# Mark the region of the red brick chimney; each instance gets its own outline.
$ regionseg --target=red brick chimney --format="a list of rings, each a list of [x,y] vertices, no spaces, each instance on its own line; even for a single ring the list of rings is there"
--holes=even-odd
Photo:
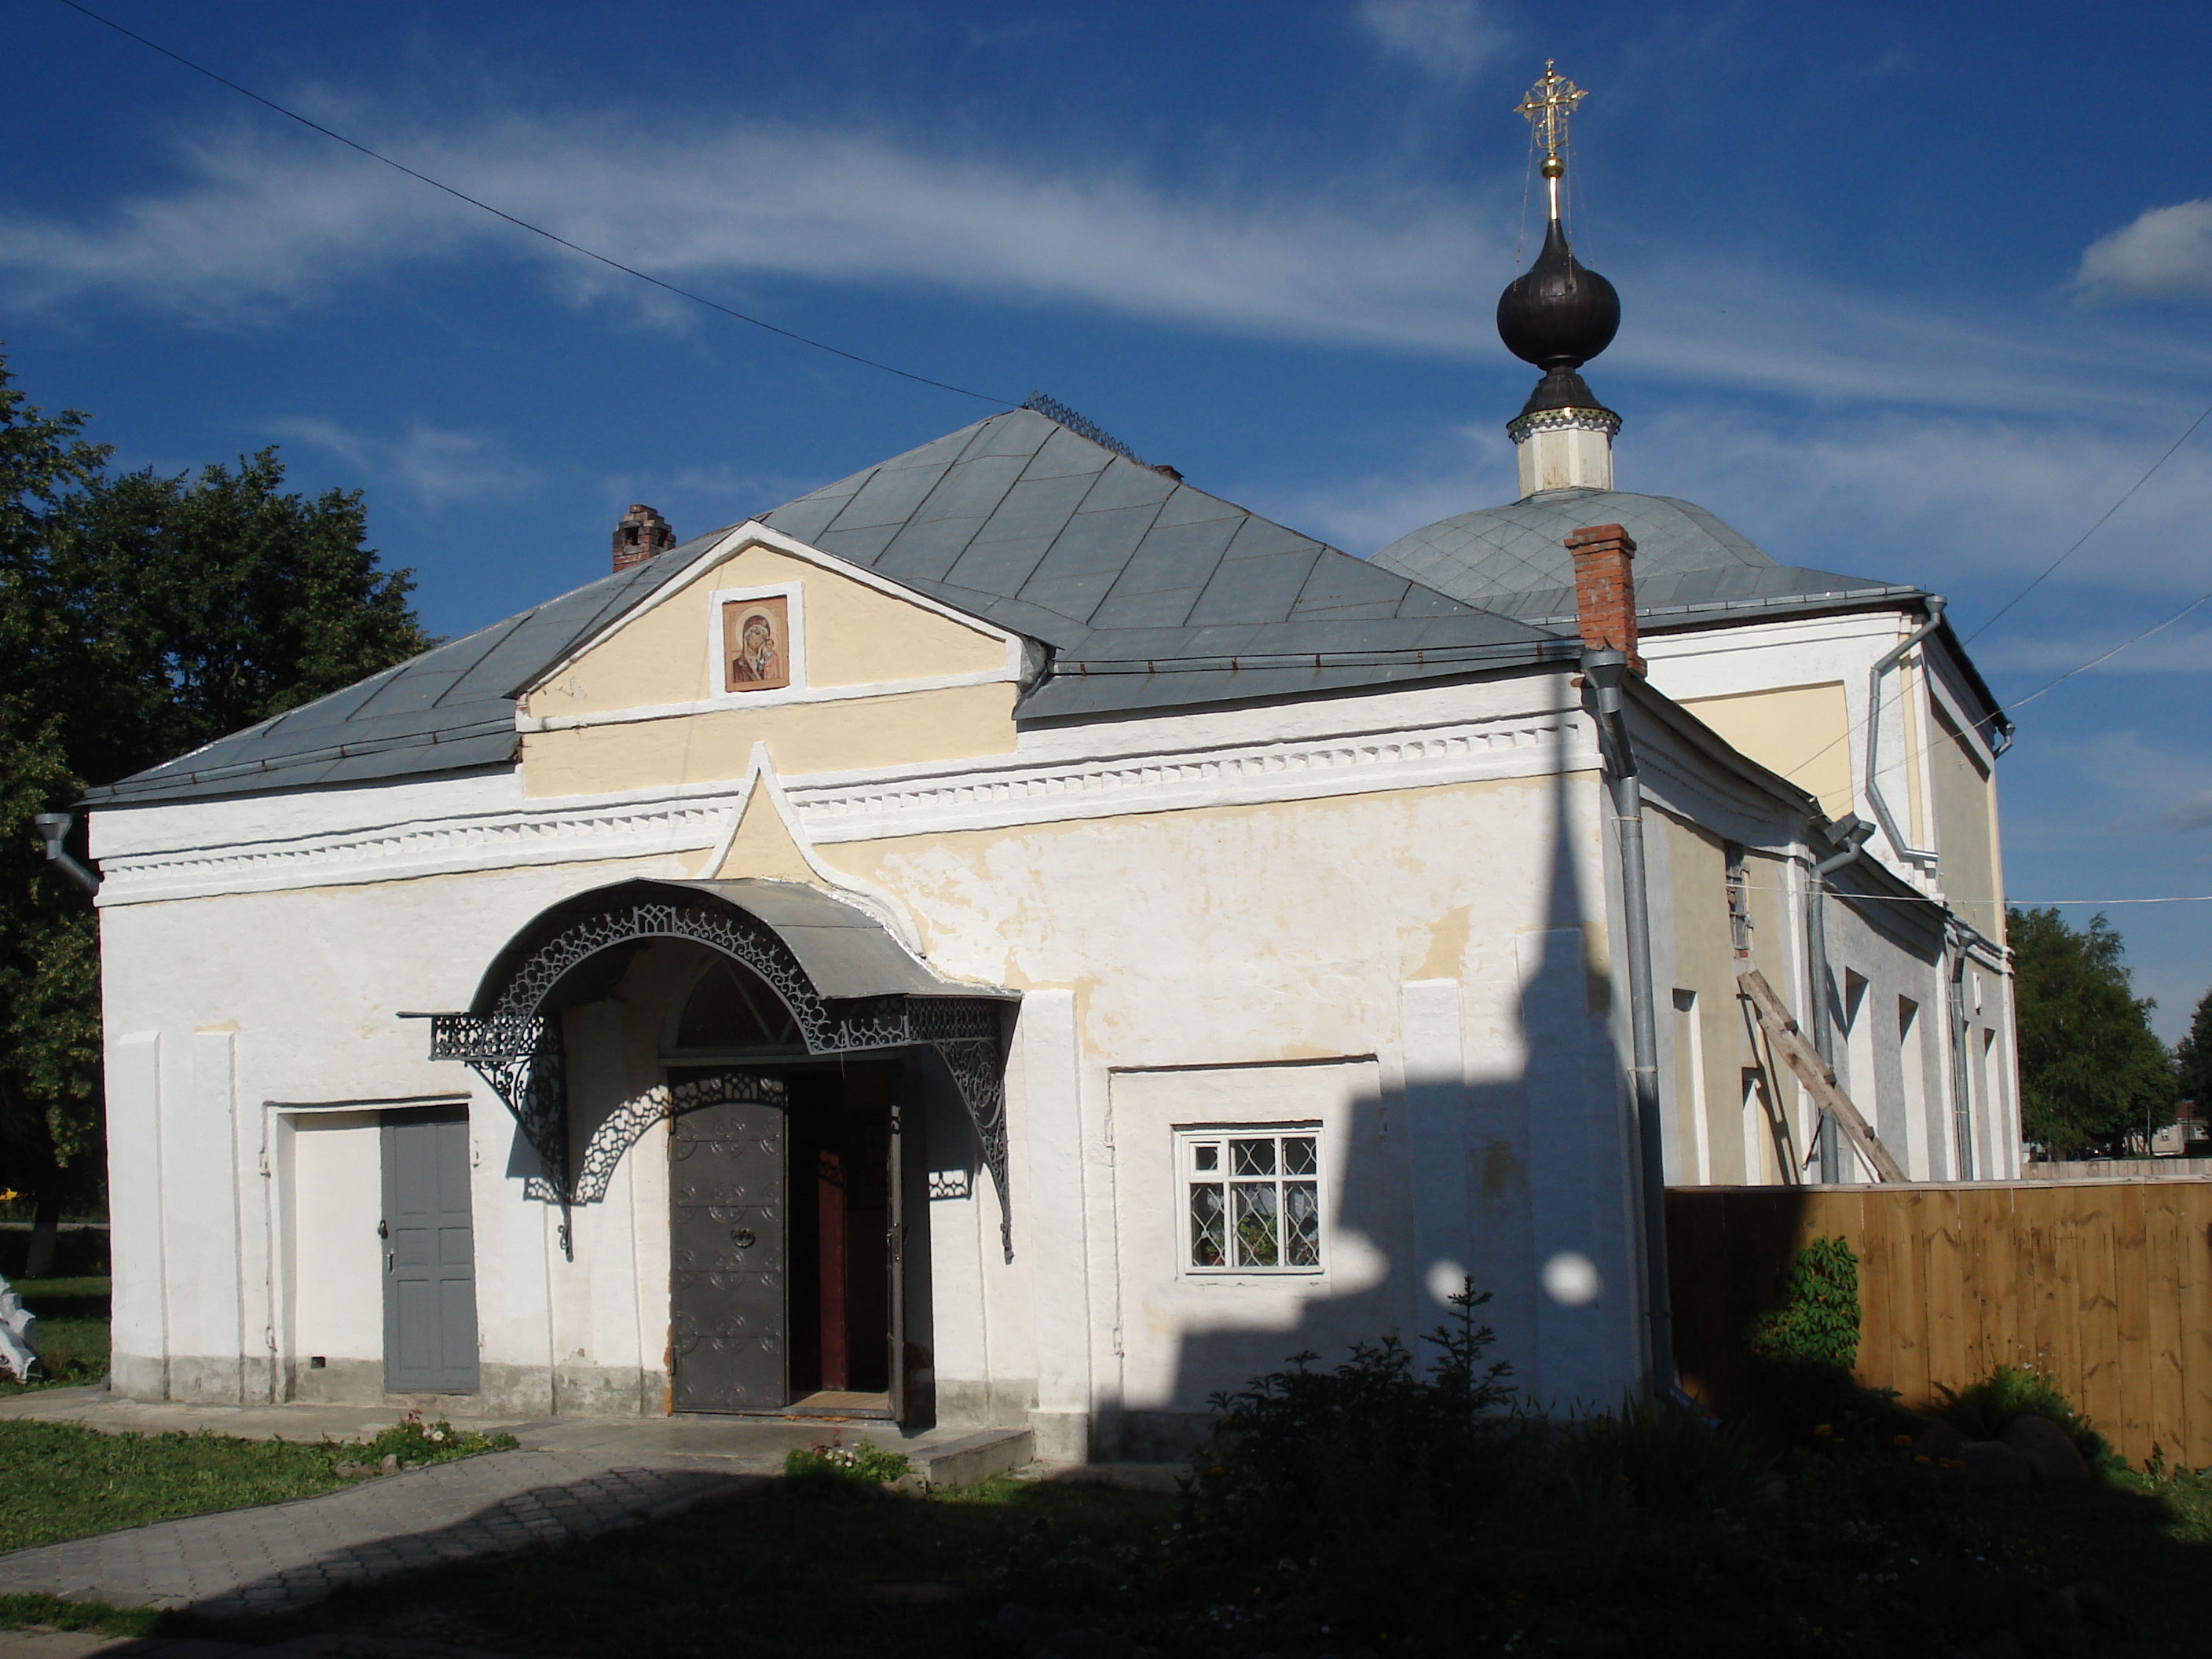
[[[1578,528],[1563,543],[1572,556],[1575,572],[1577,609],[1582,637],[1587,647],[1619,649],[1626,656],[1632,672],[1644,676],[1647,666],[1638,651],[1638,623],[1632,564],[1638,545],[1619,523]]]
[[[677,538],[673,529],[655,509],[642,504],[633,504],[617,523],[612,537],[612,570],[617,573],[652,557],[676,544]]]

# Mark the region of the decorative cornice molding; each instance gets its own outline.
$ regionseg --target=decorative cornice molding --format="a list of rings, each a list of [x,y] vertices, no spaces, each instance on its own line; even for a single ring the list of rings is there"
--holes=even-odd
[[[787,779],[784,787],[808,835],[817,844],[1012,827],[1024,824],[1381,792],[1554,770],[1583,728],[1578,716],[1557,714],[1431,728],[1048,764],[1014,764],[902,781],[823,787]]]
[[[1595,763],[1595,746],[1580,714],[1562,711],[1367,733],[1042,763],[1013,760],[871,775],[780,779],[779,802],[813,845],[1391,791],[1586,768]],[[761,768],[728,783],[618,801],[551,800],[449,819],[429,818],[265,841],[105,857],[101,906],[499,871],[544,865],[652,858],[726,848],[733,823]]]
[[[1510,441],[1518,447],[1540,432],[1560,430],[1580,430],[1602,432],[1608,439],[1617,435],[1621,425],[1621,417],[1613,411],[1601,408],[1566,408],[1544,410],[1524,414],[1509,422],[1506,429]]]

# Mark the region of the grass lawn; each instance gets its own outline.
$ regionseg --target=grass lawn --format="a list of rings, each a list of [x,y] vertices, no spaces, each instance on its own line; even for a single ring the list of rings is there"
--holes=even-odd
[[[276,1503],[336,1489],[362,1477],[341,1474],[338,1465],[374,1464],[388,1451],[410,1466],[513,1447],[514,1438],[454,1432],[433,1441],[437,1428],[410,1419],[363,1443],[260,1441],[201,1433],[110,1433],[72,1425],[0,1419],[0,1553],[209,1511]]]
[[[97,1383],[106,1371],[109,1361],[110,1326],[109,1313],[110,1281],[106,1276],[16,1280],[11,1285],[31,1311],[39,1316],[38,1338],[46,1379],[26,1385],[10,1376],[0,1379],[0,1397],[41,1388]]]
[[[24,1421],[0,1421],[0,1553],[210,1510],[283,1501],[347,1485],[333,1470],[337,1462],[358,1455],[359,1447],[242,1440],[208,1434],[112,1434],[74,1425]]]
[[[1154,1544],[1174,1518],[1175,1499],[1159,1494],[999,1479],[921,1500],[881,1496],[820,1480],[781,1483],[771,1497],[717,1502],[672,1518],[571,1545],[493,1560],[433,1568],[351,1589],[293,1616],[223,1623],[172,1619],[163,1631],[269,1643],[305,1634],[371,1630],[527,1652],[678,1658],[744,1650],[825,1659],[975,1654],[979,1623],[1008,1598],[1000,1575],[1042,1546],[1112,1561],[1115,1551]]]

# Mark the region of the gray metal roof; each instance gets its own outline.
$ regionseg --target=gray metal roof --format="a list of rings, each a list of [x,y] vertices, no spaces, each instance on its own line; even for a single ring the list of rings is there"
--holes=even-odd
[[[1054,647],[1053,671],[1022,702],[1024,718],[1051,718],[1370,686],[1574,653],[1555,634],[1444,596],[1108,450],[1036,412],[1020,410],[988,419],[832,484],[764,515],[769,525],[950,605]]]
[[[1349,690],[1574,657],[1575,640],[1462,601],[1317,542],[1109,450],[1026,409],[992,416],[762,514],[773,527],[941,602],[1053,647],[1052,667],[1019,706],[1023,718],[1041,719]],[[93,805],[258,793],[505,765],[516,755],[515,697],[592,635],[683,569],[723,532],[720,530],[171,763],[88,793]]]
[[[1576,613],[1572,564],[1564,542],[1578,527],[1619,522],[1638,543],[1635,573],[1639,618],[1646,627],[1687,626],[1747,611],[1764,616],[1924,598],[1918,587],[1780,564],[1721,520],[1694,504],[1672,498],[1577,488],[1540,492],[1514,503],[1464,513],[1413,532],[1376,553],[1373,562],[1460,599],[1542,626],[1572,625]]]
[[[461,770],[508,763],[516,753],[515,699],[520,690],[561,660],[571,648],[672,576],[721,533],[718,531],[390,668],[343,690],[216,741],[172,762],[86,793],[91,805],[252,793],[319,785],[365,783],[404,775]]]
[[[842,898],[808,884],[776,879],[748,878],[724,880],[677,881],[653,884],[707,891],[744,909],[770,927],[795,955],[822,996],[838,999],[856,999],[892,994],[1018,999],[1018,994],[1005,988],[947,979],[908,951],[878,919]]]

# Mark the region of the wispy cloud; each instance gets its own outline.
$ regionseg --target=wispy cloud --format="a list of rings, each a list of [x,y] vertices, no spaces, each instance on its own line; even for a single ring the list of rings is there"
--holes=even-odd
[[[2127,729],[2102,732],[2086,739],[2046,739],[2051,757],[2072,768],[2097,787],[2098,797],[2118,806],[2120,815],[2111,826],[2134,830],[2187,834],[2212,827],[2212,769],[2193,749],[2165,747],[2145,740],[2138,731]]]
[[[744,285],[766,276],[927,288],[1021,303],[1069,303],[1203,330],[1502,362],[1492,319],[1492,276],[1510,262],[1462,191],[1382,175],[1264,191],[1159,188],[1133,167],[1080,169],[937,151],[881,135],[757,122],[694,128],[516,116],[386,143],[410,163],[567,237],[672,281],[744,302]],[[618,303],[660,325],[685,325],[688,307],[352,155],[240,131],[185,148],[178,185],[65,218],[0,218],[0,280],[24,306],[115,295],[239,327],[412,263],[494,256],[532,263],[576,304]],[[1655,257],[1632,246],[1609,252],[1610,272],[1629,295],[1629,325],[1601,372],[1837,398],[2014,411],[2157,407],[2165,394],[2141,372],[2116,376],[2114,362],[2158,361],[2177,377],[2212,369],[2212,351],[2143,353],[2112,318],[1993,319],[1857,294],[1742,258]]]
[[[1477,0],[1363,0],[1358,14],[1361,23],[1389,56],[1406,61],[1430,76],[1456,84],[1464,83],[1498,53],[1509,37]]]
[[[2153,427],[2116,429],[2076,422],[1847,409],[1762,421],[1732,405],[1699,401],[1628,423],[1615,443],[1620,487],[1688,498],[1718,514],[1781,562],[1978,596],[1990,608],[2030,580],[2097,519],[2172,439]],[[1406,467],[1293,489],[1249,489],[1240,499],[1363,555],[1425,523],[1510,498],[1516,471],[1499,422],[1442,433]],[[2212,492],[2212,441],[2182,450],[2054,579],[2053,595],[2093,583],[2105,605],[2116,594],[2134,594],[2161,603],[2212,586],[2212,558],[2201,532],[2202,503]],[[2007,645],[2025,669],[2070,667],[2124,638],[2132,629],[2116,620],[2100,641],[2068,635],[2036,647]],[[2114,662],[2114,669],[2194,671],[2212,659],[2161,634]]]
[[[2203,198],[2145,211],[2132,222],[2095,241],[2085,251],[2075,276],[2075,288],[2089,298],[2109,300],[2212,300],[2212,198]]]
[[[416,420],[402,437],[385,439],[353,432],[330,420],[302,416],[270,422],[267,428],[279,439],[320,448],[337,456],[367,478],[395,483],[427,507],[513,493],[532,482],[533,472],[511,455],[502,441],[491,434],[441,429]]]

